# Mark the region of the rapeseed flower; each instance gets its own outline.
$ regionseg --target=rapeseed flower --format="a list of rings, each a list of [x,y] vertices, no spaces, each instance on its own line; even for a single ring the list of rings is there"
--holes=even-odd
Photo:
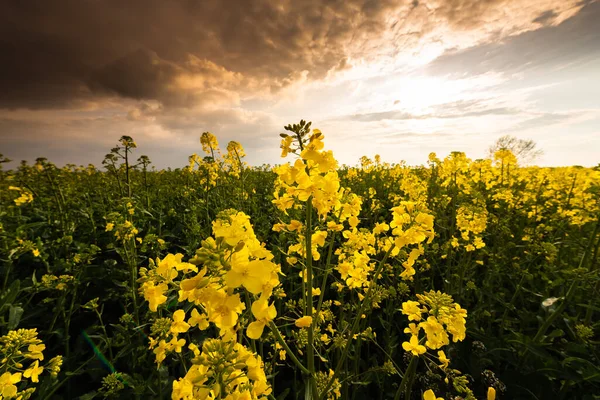
[[[437,397],[433,391],[434,390],[429,389],[423,393],[423,400],[445,400],[441,397]]]
[[[402,346],[405,351],[410,352],[415,356],[419,356],[420,354],[424,354],[427,350],[425,346],[419,344],[419,340],[417,336],[413,335],[411,337],[409,342],[404,342],[403,341]]]
[[[300,328],[306,328],[311,326],[312,322],[312,317],[308,316],[304,316],[295,320],[295,325]]]
[[[263,332],[265,326],[276,317],[277,313],[274,304],[269,305],[267,298],[261,296],[261,298],[257,300],[252,304],[251,309],[252,313],[257,320],[249,324],[247,330],[247,336],[252,339],[259,339]]]

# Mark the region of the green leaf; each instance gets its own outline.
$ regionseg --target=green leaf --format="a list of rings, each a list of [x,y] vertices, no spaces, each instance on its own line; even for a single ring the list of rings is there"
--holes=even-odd
[[[587,304],[577,304],[577,306],[578,306],[589,309],[596,311],[600,311],[600,309],[599,307],[595,307]]]
[[[24,311],[23,307],[10,305],[9,312],[8,329],[10,330],[14,330],[18,325],[24,312]]]
[[[79,400],[90,400],[96,397],[98,393],[95,391],[84,394],[85,395],[79,396]]]
[[[12,304],[16,299],[20,289],[20,281],[16,279],[6,291],[4,294],[0,295],[0,310],[6,305]]]
[[[286,388],[278,397],[277,395],[277,400],[282,400],[286,399],[288,395],[290,392],[290,388]]]

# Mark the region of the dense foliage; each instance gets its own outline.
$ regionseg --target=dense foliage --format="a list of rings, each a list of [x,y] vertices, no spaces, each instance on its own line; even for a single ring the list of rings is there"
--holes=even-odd
[[[549,168],[521,167],[512,152],[501,148],[489,159],[472,161],[458,151],[441,160],[431,153],[426,166],[414,167],[362,157],[359,167],[340,167],[331,151],[324,151],[324,135],[302,120],[282,133],[282,156],[292,161],[276,167],[248,167],[242,145],[231,141],[222,155],[216,137],[203,133],[201,143],[205,156],[192,155],[186,168],[155,171],[148,156],[135,157],[136,143],[126,135],[104,160],[104,169],[68,165],[60,169],[45,159],[0,173],[0,399],[25,398],[286,399],[600,399],[599,322],[600,170],[580,167]]]

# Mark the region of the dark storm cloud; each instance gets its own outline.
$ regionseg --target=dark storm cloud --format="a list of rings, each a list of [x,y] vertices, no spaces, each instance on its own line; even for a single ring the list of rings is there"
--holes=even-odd
[[[144,99],[153,99],[162,97],[161,90],[174,79],[177,73],[177,67],[171,63],[161,60],[155,53],[140,49],[122,57],[107,65],[92,72],[90,76],[89,83],[92,90],[113,92],[122,96],[139,100]]]
[[[490,25],[498,9],[518,0],[451,0],[436,4],[407,0],[313,0],[305,1],[235,0],[227,1],[183,0],[173,1],[151,0],[6,0],[0,3],[0,51],[3,61],[0,65],[0,108],[20,108],[84,107],[92,100],[109,96],[159,101],[167,106],[194,106],[212,99],[208,94],[230,101],[232,95],[221,90],[276,91],[293,82],[305,70],[309,79],[322,79],[329,71],[349,68],[353,58],[369,57],[387,31],[394,31],[393,43],[383,43],[398,52],[409,37],[420,37],[444,22],[459,30],[467,30]],[[537,17],[547,22],[554,10]]]
[[[77,100],[85,100],[97,94],[110,94],[137,99],[171,100],[173,79],[182,74],[196,72],[192,60],[207,60],[221,67],[224,76],[228,71],[241,72],[255,79],[268,78],[273,88],[284,85],[288,77],[297,71],[308,70],[313,77],[323,76],[330,68],[344,68],[347,61],[343,44],[366,33],[375,35],[388,27],[382,21],[386,11],[392,7],[389,1],[272,2],[268,1],[175,1],[143,0],[125,1],[69,0],[57,2],[8,0],[0,5],[0,53],[6,61],[0,64],[0,107],[49,107]]]

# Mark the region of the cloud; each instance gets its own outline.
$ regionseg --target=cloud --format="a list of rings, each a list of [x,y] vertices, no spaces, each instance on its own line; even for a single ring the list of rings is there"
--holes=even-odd
[[[538,23],[542,25],[544,25],[551,24],[553,20],[554,20],[558,17],[557,13],[553,10],[546,10],[539,14],[533,21],[534,23]]]
[[[422,114],[415,114],[400,110],[351,115],[341,118],[343,119],[366,122],[370,121],[391,120],[413,120],[438,119],[466,118],[469,117],[476,117],[494,115],[509,115],[518,114],[519,110],[513,108],[503,107],[490,108],[478,110],[466,111],[456,111],[444,110],[444,106],[434,107],[438,112]]]
[[[159,0],[103,1],[66,0],[59,2],[34,0],[25,2],[7,1],[0,5],[0,52],[5,60],[0,66],[0,108],[45,108],[84,107],[95,99],[114,96],[147,101],[156,100],[168,107],[192,107],[217,101],[237,103],[240,92],[276,92],[300,79],[320,80],[380,57],[390,57],[422,51],[425,44],[443,42],[442,48],[459,47],[487,40],[492,35],[502,37],[538,27],[541,15],[544,23],[557,23],[579,10],[574,1],[542,0],[526,7],[518,0],[481,1],[477,0],[428,1],[320,0],[299,1],[235,0],[224,5],[215,1],[184,0],[164,2]],[[454,30],[459,41],[451,41],[447,32]]]
[[[278,161],[278,133],[283,125],[304,118],[323,128],[342,162],[352,162],[367,152],[386,152],[391,157],[398,153],[392,142],[410,148],[411,161],[423,161],[419,150],[487,142],[490,136],[514,129],[529,133],[537,126],[553,127],[573,121],[566,104],[550,104],[552,99],[579,101],[578,108],[593,108],[598,86],[583,79],[594,75],[591,62],[575,84],[568,80],[549,87],[545,74],[530,72],[565,68],[565,64],[599,60],[599,4],[568,0],[378,0],[308,0],[304,1],[232,0],[225,5],[215,0],[65,0],[58,2],[33,0],[0,2],[0,145],[4,153],[14,159],[32,159],[43,154],[55,162],[98,163],[123,133],[133,136],[158,166],[181,165],[189,154],[199,150],[198,134],[212,130],[224,146],[228,140],[239,140],[249,151],[249,162]],[[570,100],[561,95],[570,84],[574,89]],[[585,86],[587,101],[574,96]]]
[[[67,163],[100,165],[105,155],[115,146],[122,135],[132,136],[137,141],[136,157],[142,154],[148,155],[157,168],[186,166],[187,157],[193,153],[202,153],[199,138],[202,132],[211,131],[216,135],[223,150],[231,139],[240,142],[247,151],[247,161],[257,166],[268,160],[278,160],[280,139],[278,133],[287,120],[262,111],[252,111],[241,109],[202,109],[192,113],[185,109],[175,109],[165,113],[161,104],[156,102],[143,102],[133,108],[128,104],[117,106],[110,110],[104,109],[73,112],[69,110],[32,110],[0,111],[0,145],[1,153],[13,160],[12,168],[21,160],[33,161],[38,157],[45,157],[58,165],[63,165]],[[128,108],[132,108],[128,114],[123,111]]]
[[[4,89],[0,98],[0,107],[63,107],[91,97],[111,94],[127,98],[163,101],[169,105],[189,105],[200,99],[193,94],[214,87],[223,87],[231,83],[248,84],[244,79],[266,82],[271,89],[284,88],[300,71],[309,71],[311,77],[323,77],[331,70],[343,70],[347,65],[346,48],[356,34],[364,36],[367,32],[376,35],[387,27],[380,24],[386,12],[395,7],[391,1],[276,2],[236,0],[224,6],[218,2],[141,0],[127,1],[90,1],[68,0],[53,4],[39,0],[27,2],[3,2],[0,8],[0,51],[8,60],[1,66],[0,83]],[[173,96],[177,89],[184,89],[185,95]]]
[[[447,139],[452,137],[452,134],[445,132],[438,132],[424,133],[416,132],[407,131],[403,132],[393,133],[385,135],[377,140],[377,144],[381,145],[404,144],[410,144],[414,145],[420,143],[424,144],[430,142],[434,138],[439,144],[440,139]]]
[[[427,70],[431,75],[447,75],[464,77],[499,72],[508,75],[526,72],[539,73],[541,68],[546,70],[560,68],[573,63],[583,63],[597,59],[600,55],[600,30],[597,25],[600,18],[600,3],[592,3],[585,6],[578,14],[556,26],[548,26],[500,40],[456,51],[449,51],[428,65]],[[555,15],[547,11],[536,18],[537,22],[549,23],[549,15]]]

